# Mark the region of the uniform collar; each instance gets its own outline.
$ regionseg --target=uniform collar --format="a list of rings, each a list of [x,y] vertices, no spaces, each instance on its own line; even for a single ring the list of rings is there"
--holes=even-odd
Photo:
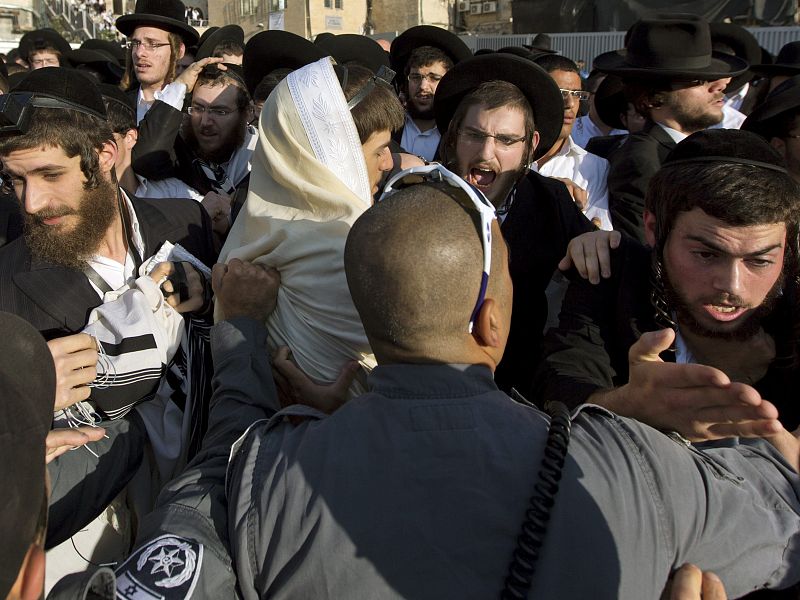
[[[498,391],[492,372],[487,366],[481,365],[449,364],[390,364],[377,366],[369,376],[369,387],[374,392],[389,397],[426,398],[448,398],[473,396]]]

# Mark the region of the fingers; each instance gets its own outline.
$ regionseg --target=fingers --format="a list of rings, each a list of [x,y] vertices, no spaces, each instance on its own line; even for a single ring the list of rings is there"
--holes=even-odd
[[[99,441],[105,434],[104,428],[84,426],[78,428],[67,428],[50,430],[46,438],[46,463],[49,463],[59,456],[70,450],[87,444],[94,441]]]
[[[578,207],[581,211],[585,210],[585,209],[588,204],[588,194],[586,190],[575,185],[574,184],[572,191],[573,199]]]
[[[615,249],[619,247],[621,241],[622,235],[619,231],[611,231],[609,237],[609,244],[612,249]]]
[[[277,351],[273,360],[273,365],[278,372],[295,390],[300,391],[307,383],[312,383],[310,379],[296,366],[291,358],[291,352],[288,347],[282,346]]]
[[[78,402],[85,400],[90,396],[91,390],[88,386],[96,377],[96,368],[98,357],[96,342],[91,336],[84,334],[77,334],[52,340],[47,343],[53,357],[56,376],[56,394],[54,400],[54,410],[61,410]]]
[[[703,572],[702,591],[702,600],[727,600],[727,595],[723,583],[717,575],[711,572]]]
[[[671,591],[668,600],[701,600],[701,595],[703,580],[703,573],[696,565],[685,564],[674,574],[671,585]]]
[[[652,332],[645,332],[631,347],[629,351],[629,363],[632,365],[636,363],[648,361],[661,361],[659,354],[669,348],[675,338],[675,332],[670,329],[664,329]]]
[[[223,269],[218,267],[215,282],[216,301],[224,317],[229,319],[239,316],[245,316],[264,321],[276,307],[278,291],[280,286],[280,274],[276,269],[257,264],[247,263],[237,259],[232,259]]]
[[[47,344],[53,356],[73,353],[81,350],[94,348],[95,344],[94,340],[89,334],[78,334],[70,335],[48,341]]]
[[[560,270],[567,270],[573,265],[583,279],[587,279],[593,284],[599,284],[601,276],[608,279],[611,275],[611,256],[610,249],[618,247],[621,237],[618,232],[594,231],[574,237],[568,244],[567,254],[560,262],[558,266]]]

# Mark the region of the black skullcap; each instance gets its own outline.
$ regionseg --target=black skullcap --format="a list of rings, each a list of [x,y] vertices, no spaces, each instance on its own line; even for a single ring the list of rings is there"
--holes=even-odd
[[[0,313],[0,330],[4,331],[0,345],[0,397],[0,457],[0,479],[5,487],[3,508],[0,515],[0,597],[6,597],[16,579],[24,558],[34,538],[42,504],[45,500],[45,439],[52,423],[56,380],[54,363],[47,345],[40,333],[26,321],[9,313]]]
[[[29,72],[13,89],[13,93],[27,92],[34,94],[35,106],[44,106],[49,99],[53,99],[64,105],[57,108],[70,108],[106,120],[107,116],[101,93],[95,84],[90,78],[79,71],[62,67],[46,67]]]
[[[661,167],[692,163],[720,163],[747,164],[787,174],[785,163],[781,155],[759,135],[748,131],[729,129],[708,129],[691,135],[677,145],[667,156]]]

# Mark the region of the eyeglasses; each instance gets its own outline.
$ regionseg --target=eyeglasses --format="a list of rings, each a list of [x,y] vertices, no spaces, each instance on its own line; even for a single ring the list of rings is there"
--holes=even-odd
[[[412,167],[398,173],[389,179],[379,200],[384,200],[398,191],[412,185],[424,183],[444,183],[461,192],[450,196],[469,210],[477,210],[480,216],[480,234],[483,250],[483,271],[480,288],[477,300],[469,320],[468,332],[472,333],[475,321],[484,301],[490,273],[491,265],[492,221],[497,218],[495,209],[483,193],[441,165],[436,163],[423,166]]]
[[[190,115],[199,117],[206,113],[215,117],[225,117],[236,111],[232,110],[217,108],[208,108],[197,105],[192,105],[187,107],[187,111]]]
[[[437,84],[441,80],[443,76],[435,73],[430,73],[425,75],[417,73],[412,73],[407,76],[408,81],[417,85],[421,84],[423,80],[427,80],[431,84]]]
[[[561,94],[563,100],[567,100],[573,97],[579,100],[583,101],[587,100],[591,97],[591,93],[587,91],[579,90],[560,89]]]
[[[155,51],[162,47],[170,45],[169,42],[160,43],[151,41],[130,40],[126,43],[126,47],[132,50],[136,50],[142,47],[150,51]]]
[[[502,134],[493,135],[476,129],[469,128],[467,129],[461,129],[457,132],[466,143],[477,145],[484,145],[487,139],[491,138],[496,141],[496,148],[502,151],[511,150],[518,144],[525,141],[525,136],[518,137]]]

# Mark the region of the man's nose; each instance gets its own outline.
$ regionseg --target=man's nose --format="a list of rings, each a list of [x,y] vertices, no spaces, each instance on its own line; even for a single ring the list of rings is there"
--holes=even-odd
[[[715,274],[713,283],[715,288],[720,291],[736,295],[742,295],[743,281],[743,274],[742,270],[746,267],[740,260],[732,260],[721,266]]]

